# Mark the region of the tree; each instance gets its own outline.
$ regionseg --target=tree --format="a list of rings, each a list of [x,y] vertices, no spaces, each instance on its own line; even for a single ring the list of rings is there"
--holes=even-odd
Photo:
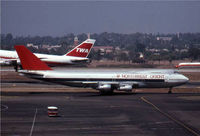
[[[191,59],[192,57],[192,60],[195,60],[199,58],[200,56],[200,49],[196,47],[191,46],[193,47],[189,48],[188,54]]]
[[[129,60],[129,56],[125,53],[121,52],[123,53],[119,53],[119,55],[117,55],[117,60],[120,61],[128,61]]]
[[[143,44],[137,42],[136,45],[136,52],[142,52],[142,54],[145,50],[146,46]]]
[[[13,37],[11,33],[8,33],[5,38],[5,44],[9,46],[12,46],[12,43]]]

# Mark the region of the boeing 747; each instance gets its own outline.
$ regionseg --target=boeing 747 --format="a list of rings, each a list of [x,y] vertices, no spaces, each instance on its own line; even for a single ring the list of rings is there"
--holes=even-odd
[[[54,70],[49,67],[28,50],[25,46],[15,46],[15,48],[21,61],[23,69],[18,71],[20,73],[31,78],[42,80],[54,83],[61,84],[69,86],[78,87],[90,87],[99,90],[102,94],[107,93],[112,93],[114,90],[127,91],[129,92],[136,88],[170,88],[169,93],[171,93],[171,89],[176,86],[184,84],[188,82],[188,78],[181,74],[177,73],[173,71],[159,70],[161,71],[152,70],[122,71],[118,71],[108,72],[97,70],[99,71],[84,71],[80,70],[72,72],[73,71],[66,71]]]

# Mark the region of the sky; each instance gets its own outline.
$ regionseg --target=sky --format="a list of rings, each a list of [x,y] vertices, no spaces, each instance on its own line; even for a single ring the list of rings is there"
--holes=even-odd
[[[1,33],[4,34],[11,33],[15,36],[37,36],[35,35],[44,36],[63,36],[70,33],[78,34],[83,33],[94,33],[109,32],[122,33],[126,34],[139,32],[144,33],[173,33],[200,32],[200,1],[158,1],[160,0],[152,1],[118,1],[120,0],[112,1],[63,1],[65,0],[60,1],[48,0],[39,1],[23,0],[24,1],[13,0],[15,1],[7,0],[5,1],[1,1]]]

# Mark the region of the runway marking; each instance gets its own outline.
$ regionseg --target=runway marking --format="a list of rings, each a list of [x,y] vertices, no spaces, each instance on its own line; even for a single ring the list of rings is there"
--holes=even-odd
[[[152,106],[158,111],[162,114],[164,115],[175,122],[176,123],[186,129],[190,132],[196,136],[200,136],[199,134],[190,128],[180,121],[177,120],[168,114],[164,112],[155,105],[143,97],[141,97],[142,100],[148,104]]]
[[[32,136],[32,134],[35,122],[37,113],[37,107],[34,115],[32,126],[31,128],[30,135],[28,136]]]
[[[5,107],[3,108],[1,108],[0,111],[4,111],[8,109],[8,106],[1,104],[2,107]]]
[[[200,100],[200,96],[180,96],[176,98],[187,100],[198,101]]]

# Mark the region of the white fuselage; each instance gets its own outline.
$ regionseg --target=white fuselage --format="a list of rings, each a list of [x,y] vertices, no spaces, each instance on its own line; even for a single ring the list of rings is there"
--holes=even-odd
[[[186,63],[179,63],[179,65],[177,65],[177,68],[199,68],[200,66],[200,62],[190,62]]]
[[[188,78],[181,74],[169,72],[156,72],[156,73],[150,70],[148,71],[136,71],[138,72],[131,71],[123,72],[117,71],[113,72],[107,71],[109,72],[101,71],[69,71],[57,71],[52,70],[48,71],[22,71],[20,72],[32,78],[34,78],[42,80],[70,86],[81,87],[91,87],[97,89],[101,87],[113,89],[129,88],[130,91],[134,88],[168,88],[180,85],[186,83],[188,80]]]
[[[80,61],[84,62],[88,60],[88,58],[84,57],[64,56],[66,55],[50,55],[46,54],[34,53],[37,57],[49,65],[60,65],[75,64],[77,62],[82,62]],[[16,52],[17,51],[10,51],[4,50],[0,50],[0,54],[1,62],[3,65],[4,63],[7,64],[11,63],[13,61],[17,61],[18,65],[20,62],[20,61]]]

